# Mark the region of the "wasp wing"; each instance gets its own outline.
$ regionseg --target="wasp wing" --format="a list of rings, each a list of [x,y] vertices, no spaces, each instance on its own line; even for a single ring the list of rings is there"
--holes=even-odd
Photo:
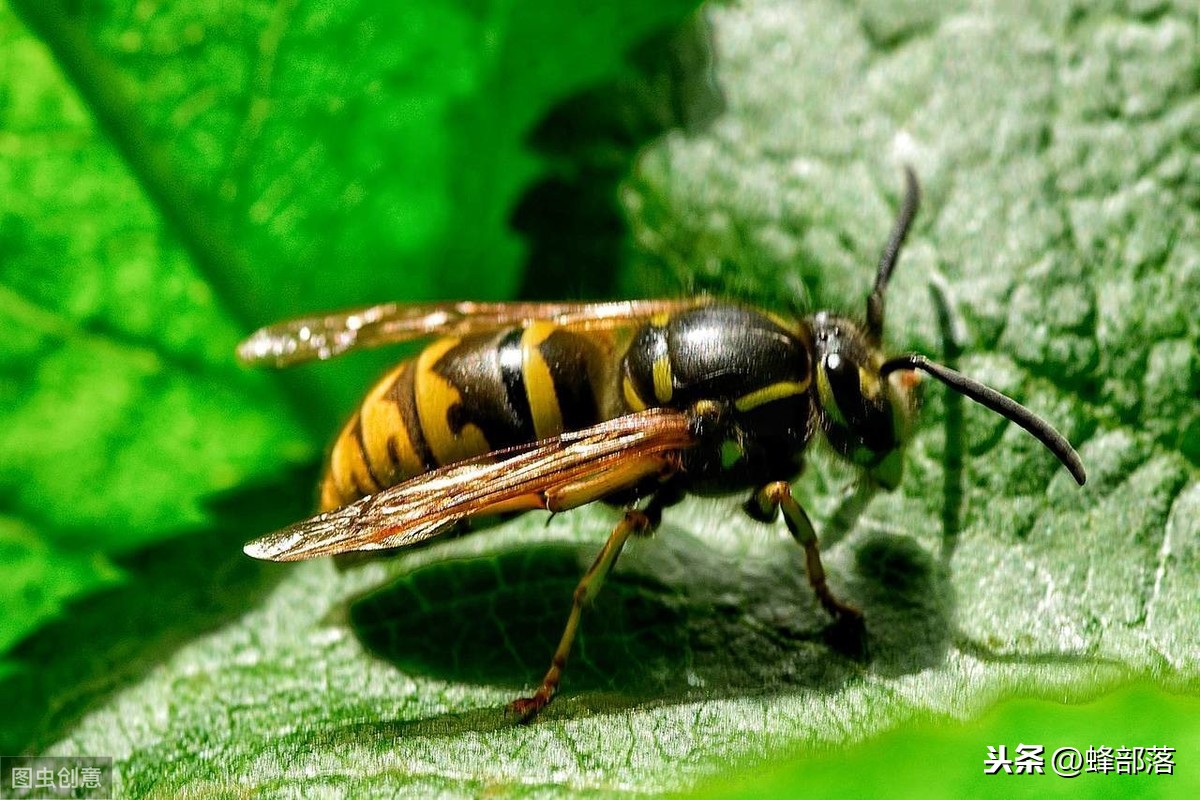
[[[679,451],[695,443],[689,416],[683,412],[657,408],[627,415],[583,430],[500,451],[433,470],[338,509],[322,513],[246,544],[245,552],[253,557],[278,561],[289,561],[362,550],[392,549],[422,542],[473,516],[541,508],[561,510],[583,504],[677,468]]]
[[[472,302],[417,304],[388,303],[331,314],[298,318],[277,323],[258,330],[240,344],[237,351],[240,360],[248,365],[281,367],[313,360],[329,359],[356,348],[368,348],[439,335],[459,336],[474,332],[527,324],[539,320],[551,321],[560,326],[576,330],[610,330],[661,314],[668,314],[710,303],[709,297],[701,298],[617,301],[597,303],[486,303]]]

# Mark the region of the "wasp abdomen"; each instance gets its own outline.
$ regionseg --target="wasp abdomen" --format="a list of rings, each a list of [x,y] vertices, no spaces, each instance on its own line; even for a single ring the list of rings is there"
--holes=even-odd
[[[401,363],[376,384],[340,434],[331,451],[319,501],[323,510],[333,509],[440,466],[593,425],[603,419],[600,387],[607,384],[602,340],[567,331],[549,322],[537,322],[522,328],[434,341],[412,360]]]

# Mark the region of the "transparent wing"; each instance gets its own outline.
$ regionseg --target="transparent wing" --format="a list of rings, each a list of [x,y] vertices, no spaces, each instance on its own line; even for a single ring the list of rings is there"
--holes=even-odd
[[[313,360],[326,360],[356,348],[367,348],[438,335],[463,335],[472,332],[526,324],[543,319],[575,330],[607,330],[660,314],[667,314],[711,303],[711,298],[697,297],[685,299],[616,301],[597,303],[483,303],[471,302],[420,304],[387,303],[338,313],[291,319],[259,329],[238,346],[239,359],[248,365],[281,367]]]
[[[579,431],[500,451],[434,470],[338,509],[323,513],[246,544],[245,553],[260,559],[288,561],[355,551],[404,547],[425,541],[468,517],[539,508],[563,509],[581,505],[677,467],[677,453],[695,442],[687,413],[665,409],[648,409]]]

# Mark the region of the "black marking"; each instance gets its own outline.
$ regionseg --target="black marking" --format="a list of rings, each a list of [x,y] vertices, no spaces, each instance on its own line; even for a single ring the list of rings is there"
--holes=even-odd
[[[564,428],[568,431],[580,430],[600,422],[596,390],[592,378],[594,372],[591,367],[601,356],[592,343],[585,337],[562,330],[556,330],[539,345],[539,351],[549,368]]]
[[[505,330],[499,337],[493,334],[465,337],[432,365],[432,370],[455,388],[461,400],[446,410],[448,424],[455,433],[470,423],[478,427],[491,448],[498,449],[534,441],[536,436],[523,387],[524,381],[519,360],[521,329]],[[515,368],[520,384],[514,393],[510,388],[510,368]],[[521,398],[520,405],[513,405],[513,395]],[[514,365],[503,364],[504,360],[514,360]]]
[[[516,328],[507,333],[500,341],[496,349],[497,360],[509,408],[518,420],[524,423],[520,434],[526,437],[521,441],[532,441],[536,438],[532,410],[529,403],[524,374],[524,350],[523,343],[524,329]]]
[[[363,437],[362,419],[361,410],[355,413],[354,422],[352,428],[353,441],[358,450],[361,459],[366,468],[369,476],[377,488],[384,488],[390,484],[380,479],[373,466]]]
[[[410,360],[404,364],[396,379],[384,395],[384,399],[395,402],[404,425],[414,452],[426,471],[435,469],[439,465],[432,452],[422,430],[415,397],[415,361]]]
[[[445,417],[448,427],[453,434],[457,436],[461,434],[464,428],[472,422],[466,410],[461,402],[455,402],[448,407],[445,411]]]
[[[388,436],[386,443],[386,451],[389,462],[396,473],[402,472],[402,462],[397,447],[395,436]]]

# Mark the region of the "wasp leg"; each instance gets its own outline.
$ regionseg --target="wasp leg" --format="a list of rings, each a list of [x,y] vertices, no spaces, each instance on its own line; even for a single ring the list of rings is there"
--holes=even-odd
[[[769,483],[757,490],[745,506],[745,510],[754,519],[765,522],[773,521],[782,508],[788,530],[805,551],[807,576],[809,583],[821,604],[829,614],[838,620],[852,622],[861,620],[862,614],[858,609],[839,600],[830,592],[820,554],[816,533],[808,516],[795,499],[789,484],[783,481]]]
[[[583,608],[597,596],[630,534],[648,534],[656,525],[658,515],[656,507],[645,510],[627,510],[622,519],[616,526],[594,562],[581,579],[574,592],[572,608],[559,644],[552,659],[551,665],[539,687],[533,695],[516,699],[508,707],[508,712],[519,717],[521,722],[528,722],[546,706],[556,694],[564,667],[576,635]]]

